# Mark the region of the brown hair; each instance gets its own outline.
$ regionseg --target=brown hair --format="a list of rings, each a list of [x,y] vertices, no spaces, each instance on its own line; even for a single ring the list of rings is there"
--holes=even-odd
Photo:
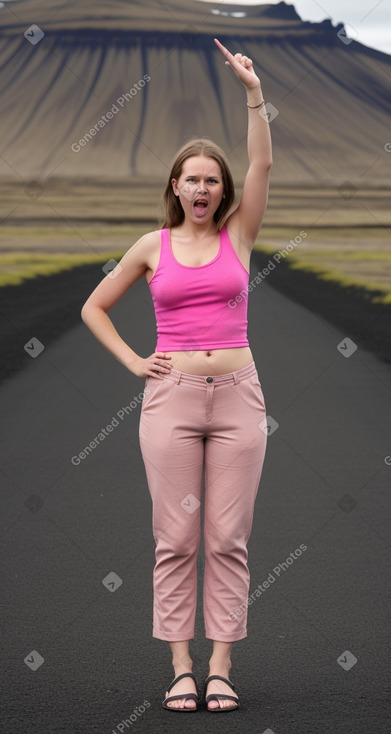
[[[184,219],[184,211],[179,199],[175,194],[172,187],[171,178],[178,180],[181,174],[184,161],[190,157],[200,155],[212,158],[220,164],[223,182],[223,191],[225,195],[214,215],[214,220],[219,231],[222,227],[227,214],[234,201],[235,195],[234,184],[226,156],[222,149],[209,138],[194,138],[182,146],[176,154],[174,159],[162,201],[163,215],[160,229],[174,227],[180,225]]]

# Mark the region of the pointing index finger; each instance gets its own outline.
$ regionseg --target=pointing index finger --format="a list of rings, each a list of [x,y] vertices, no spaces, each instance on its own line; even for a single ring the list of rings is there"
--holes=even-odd
[[[233,58],[233,56],[232,55],[224,45],[220,43],[220,41],[216,38],[214,38],[215,43],[217,44],[220,49],[228,59],[228,57],[231,57],[232,60]]]

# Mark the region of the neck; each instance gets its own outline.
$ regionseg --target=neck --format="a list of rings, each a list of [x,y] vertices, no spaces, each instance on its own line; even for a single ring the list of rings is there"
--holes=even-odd
[[[196,223],[186,218],[179,227],[183,235],[187,236],[192,239],[202,239],[215,236],[218,234],[217,226],[213,218],[209,221],[204,223]]]

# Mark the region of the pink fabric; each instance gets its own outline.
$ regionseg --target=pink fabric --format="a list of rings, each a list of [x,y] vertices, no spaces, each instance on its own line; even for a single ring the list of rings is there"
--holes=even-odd
[[[263,394],[256,367],[253,363],[235,372],[208,377],[184,373],[173,369],[161,379],[146,377],[146,384],[150,391],[144,395],[139,426],[139,439],[153,506],[153,534],[155,542],[153,637],[169,641],[187,640],[194,637],[197,596],[197,558],[200,541],[201,519],[201,505],[204,501],[204,527],[205,561],[203,596],[203,608],[206,637],[214,640],[235,641],[247,637],[247,606],[250,584],[247,544],[251,531],[255,502],[266,450],[267,436],[263,429],[266,412]],[[201,495],[204,466],[205,470],[205,497]]]
[[[210,263],[197,267],[181,265],[174,257],[171,246],[169,228],[161,229],[161,249],[158,267],[149,285],[154,305],[157,329],[157,342],[155,351],[191,351],[249,346],[247,335],[248,286],[249,274],[240,261],[233,247],[228,234],[227,227],[223,227],[219,234],[220,246],[219,253]]]

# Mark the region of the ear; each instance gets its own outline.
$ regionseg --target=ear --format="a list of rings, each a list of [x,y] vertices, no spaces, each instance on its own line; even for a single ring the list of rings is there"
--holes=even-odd
[[[171,182],[174,193],[177,196],[179,196],[179,190],[177,186],[177,182],[175,178],[171,179]]]

